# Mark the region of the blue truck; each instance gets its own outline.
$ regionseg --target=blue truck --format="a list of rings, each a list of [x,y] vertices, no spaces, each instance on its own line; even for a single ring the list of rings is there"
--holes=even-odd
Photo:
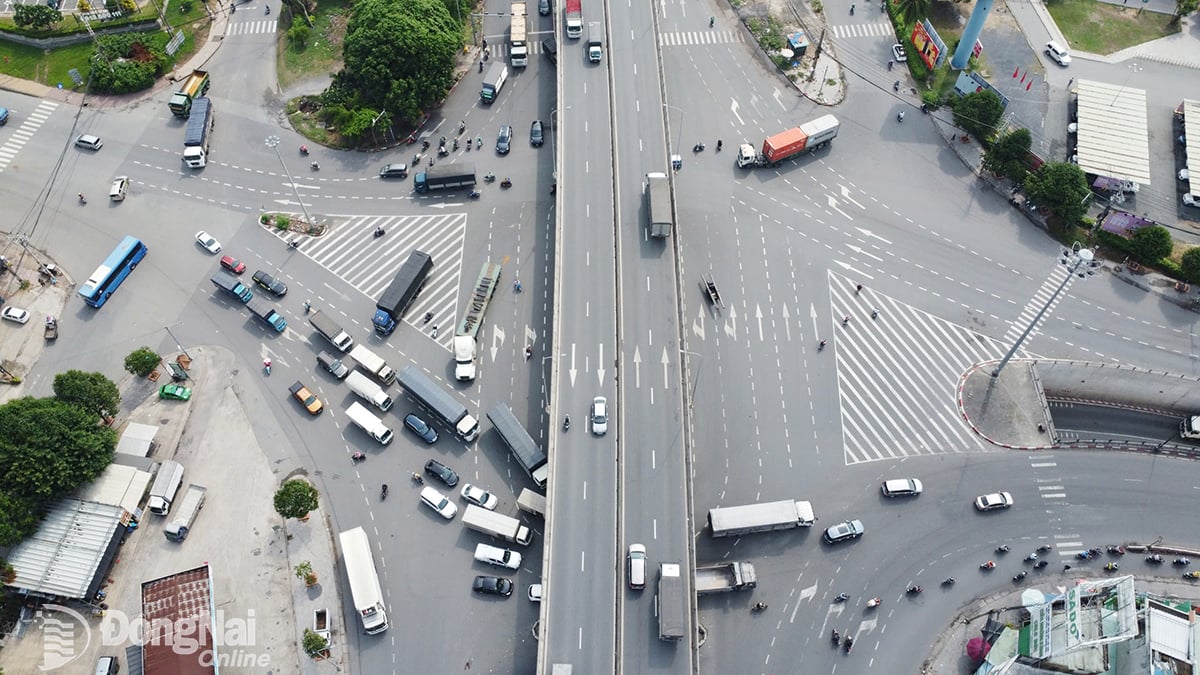
[[[416,297],[423,286],[433,265],[431,255],[415,249],[410,254],[377,302],[373,323],[376,332],[381,335],[389,335],[394,331],[404,312]]]

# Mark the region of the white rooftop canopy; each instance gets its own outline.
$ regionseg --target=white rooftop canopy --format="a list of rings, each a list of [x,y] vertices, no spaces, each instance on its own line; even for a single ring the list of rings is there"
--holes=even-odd
[[[1100,176],[1128,180],[1143,185],[1150,185],[1149,148],[1146,95],[1144,90],[1081,79],[1078,83],[1077,138],[1078,165],[1086,172]]]

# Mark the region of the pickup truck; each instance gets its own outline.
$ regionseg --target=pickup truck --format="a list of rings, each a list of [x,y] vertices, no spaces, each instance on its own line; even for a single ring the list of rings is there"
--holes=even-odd
[[[319,415],[323,410],[323,405],[319,398],[314,395],[303,383],[297,381],[289,387],[289,391],[294,398],[303,405],[308,412],[312,415]]]

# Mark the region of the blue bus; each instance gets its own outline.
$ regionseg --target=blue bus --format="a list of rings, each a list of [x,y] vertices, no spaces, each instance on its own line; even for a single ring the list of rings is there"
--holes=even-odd
[[[88,305],[98,308],[102,306],[148,252],[148,247],[138,239],[132,236],[126,236],[122,241],[81,287],[79,293]]]

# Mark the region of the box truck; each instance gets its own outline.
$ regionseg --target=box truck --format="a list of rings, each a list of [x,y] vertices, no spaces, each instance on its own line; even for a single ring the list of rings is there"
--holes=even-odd
[[[382,384],[386,386],[395,381],[396,373],[383,359],[362,345],[356,345],[349,354],[359,367],[374,377]]]
[[[464,525],[469,528],[496,538],[522,545],[529,545],[532,538],[531,531],[516,519],[472,504],[467,506],[462,518]]]
[[[159,469],[151,488],[147,506],[150,511],[158,515],[163,515],[167,514],[181,484],[185,468],[179,463],[173,460],[165,460],[160,464]]]
[[[487,416],[494,426],[498,434],[511,451],[513,456],[538,487],[544,487],[548,479],[548,462],[546,456],[505,403],[499,403],[487,412]]]
[[[173,541],[183,541],[187,536],[196,518],[203,507],[206,495],[206,487],[200,485],[190,484],[178,507],[172,520],[164,529],[164,534],[167,539]]]
[[[354,402],[347,410],[347,415],[353,423],[381,444],[386,445],[390,443],[393,437],[393,432],[376,416],[358,402]]]
[[[333,318],[326,315],[320,310],[313,310],[309,317],[309,323],[341,352],[348,352],[354,345],[354,340]]]
[[[359,372],[352,372],[346,377],[346,382],[351,391],[368,402],[376,408],[385,412],[391,408],[393,401],[380,386]]]
[[[422,288],[433,265],[431,255],[415,249],[411,252],[377,302],[373,322],[376,332],[381,335],[390,335],[395,329],[403,314]]]
[[[400,371],[398,378],[401,385],[423,406],[439,417],[465,441],[473,441],[479,434],[478,420],[468,413],[467,408],[452,395],[425,375],[414,365],[408,365]]]
[[[812,526],[816,519],[811,505],[808,501],[788,500],[738,506],[713,508],[709,512],[709,523],[714,537],[736,536],[746,534]]]
[[[374,635],[386,631],[389,626],[379,582],[369,541],[365,532],[360,526],[340,533],[339,538],[353,602],[366,633]]]

